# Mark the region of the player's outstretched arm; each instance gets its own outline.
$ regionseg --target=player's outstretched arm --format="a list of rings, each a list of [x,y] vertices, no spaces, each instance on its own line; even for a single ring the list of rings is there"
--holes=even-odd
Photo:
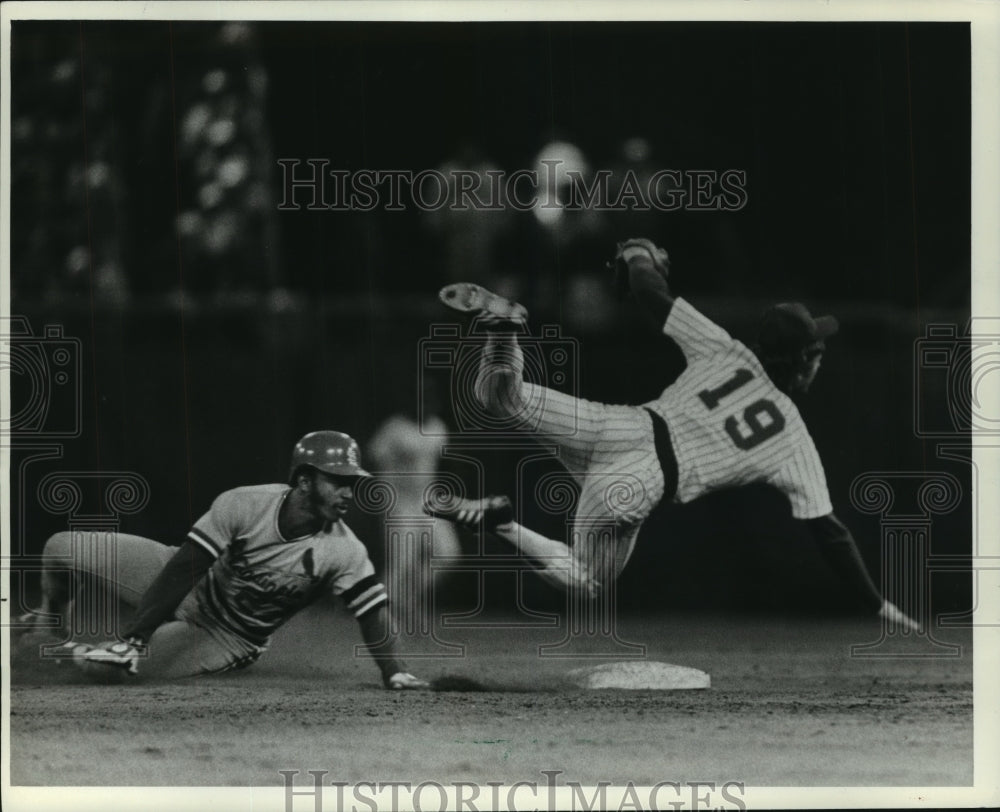
[[[199,545],[188,540],[183,543],[157,576],[141,598],[132,622],[122,635],[127,639],[134,639],[146,643],[157,628],[172,617],[177,607],[190,590],[197,584],[214,563],[215,558]]]
[[[918,630],[918,624],[892,603],[884,598],[875,585],[864,563],[851,532],[834,514],[830,513],[819,518],[804,520],[822,555],[830,566],[870,612],[913,631]]]
[[[197,584],[214,562],[214,558],[203,548],[190,541],[185,541],[157,576],[141,598],[132,622],[120,635],[128,642],[113,640],[104,642],[81,654],[77,663],[90,677],[103,678],[102,672],[123,672],[129,675],[137,674],[141,652],[158,627],[172,618],[177,607],[190,590]]]
[[[667,280],[669,273],[669,261],[667,252],[646,238],[633,238],[618,245],[614,263],[616,285],[621,295],[630,292],[643,309],[649,314],[659,330],[666,321],[674,302]]]
[[[394,690],[426,689],[430,687],[429,683],[414,676],[406,671],[405,663],[399,658],[394,641],[389,633],[389,614],[387,608],[387,603],[383,602],[358,618],[363,639],[371,655],[380,669],[385,687]]]

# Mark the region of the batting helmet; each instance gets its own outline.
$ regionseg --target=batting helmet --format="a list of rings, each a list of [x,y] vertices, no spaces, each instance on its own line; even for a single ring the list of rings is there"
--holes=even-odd
[[[289,481],[293,486],[297,471],[305,465],[333,475],[345,477],[368,477],[372,475],[361,467],[359,446],[355,440],[346,434],[334,431],[318,431],[307,434],[298,441],[293,450],[289,475]]]

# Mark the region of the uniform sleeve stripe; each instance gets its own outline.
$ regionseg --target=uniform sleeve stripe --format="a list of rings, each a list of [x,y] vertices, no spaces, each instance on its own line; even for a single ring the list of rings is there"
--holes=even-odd
[[[353,609],[372,598],[374,595],[386,592],[385,587],[380,583],[375,584],[353,599],[347,602],[348,608]]]
[[[363,578],[342,593],[342,598],[349,607],[361,596],[375,585],[383,588],[374,573]]]
[[[388,598],[385,592],[383,591],[362,606],[353,611],[356,618],[359,618],[380,605],[386,603]]]
[[[220,548],[211,538],[196,528],[192,528],[188,534],[188,538],[207,550],[213,557],[218,558],[220,554]]]

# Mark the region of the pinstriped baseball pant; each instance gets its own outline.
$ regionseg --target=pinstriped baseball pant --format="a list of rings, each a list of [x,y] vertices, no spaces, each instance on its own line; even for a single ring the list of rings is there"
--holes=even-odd
[[[524,358],[515,334],[491,332],[483,349],[475,387],[477,400],[494,416],[519,420],[520,427],[558,446],[561,461],[581,489],[571,527],[570,545],[575,555],[595,578],[605,583],[619,575],[632,553],[642,522],[664,496],[664,476],[654,443],[652,419],[642,407],[607,405],[578,398],[523,380]]]

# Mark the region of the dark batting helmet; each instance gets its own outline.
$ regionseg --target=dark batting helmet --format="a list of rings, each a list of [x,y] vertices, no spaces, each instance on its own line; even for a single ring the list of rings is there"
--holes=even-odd
[[[298,441],[293,450],[289,475],[289,483],[294,485],[297,472],[302,466],[308,466],[336,476],[347,477],[368,477],[372,475],[361,467],[359,446],[355,440],[348,435],[337,431],[318,431],[307,434]]]

